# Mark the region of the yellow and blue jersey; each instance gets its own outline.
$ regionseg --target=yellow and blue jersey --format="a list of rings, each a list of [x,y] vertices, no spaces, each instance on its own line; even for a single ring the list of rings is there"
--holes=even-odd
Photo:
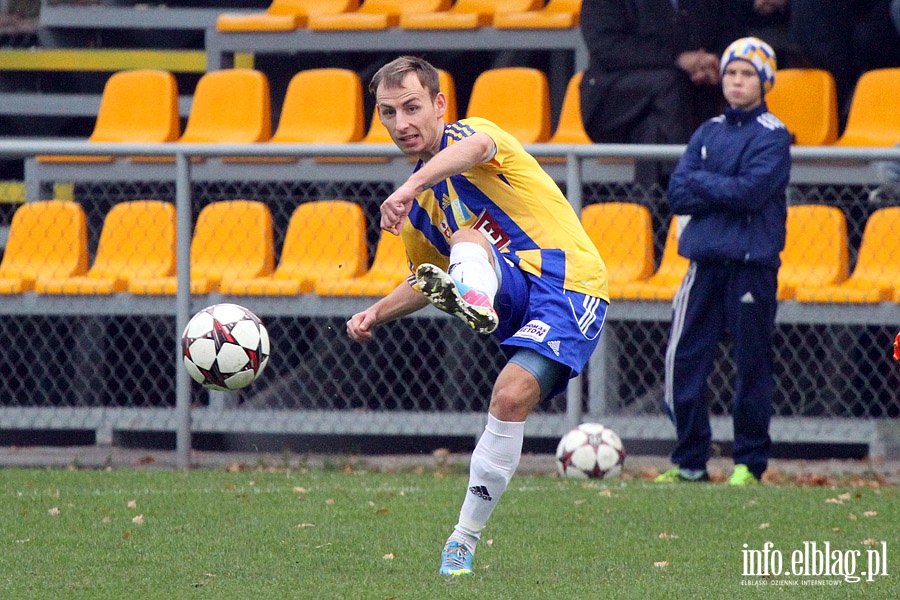
[[[496,153],[490,161],[476,165],[467,171],[439,182],[417,196],[401,233],[413,271],[422,263],[432,263],[444,269],[449,267],[449,240],[453,232],[467,228],[481,230],[500,252],[522,271],[554,282],[561,287],[608,301],[607,271],[601,257],[583,228],[577,215],[556,184],[515,138],[490,121],[482,118],[468,118],[445,126],[441,149],[478,132],[490,135],[496,147]]]

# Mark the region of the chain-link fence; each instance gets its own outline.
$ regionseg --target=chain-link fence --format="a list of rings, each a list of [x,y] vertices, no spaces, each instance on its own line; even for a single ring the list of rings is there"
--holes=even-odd
[[[262,317],[272,339],[272,355],[264,376],[247,388],[226,395],[191,386],[195,428],[239,433],[247,431],[329,433],[474,434],[489,401],[492,383],[504,362],[495,340],[473,335],[464,325],[431,310],[381,327],[373,344],[357,345],[345,333],[346,318],[375,300],[370,297],[225,295],[215,291],[215,281],[211,293],[192,297],[191,311],[225,300],[243,304]],[[177,371],[175,297],[126,283],[110,294],[40,291],[40,274],[25,291],[0,294],[0,408],[6,428],[101,428],[114,414],[112,428],[173,430]],[[861,422],[900,416],[900,375],[890,357],[891,343],[900,321],[894,296],[883,302],[852,304],[782,302],[773,343],[777,377],[776,414],[785,427],[813,418],[819,422]],[[575,416],[628,425],[626,435],[651,439],[671,438],[674,432],[665,422],[662,405],[663,363],[669,328],[669,300],[621,301],[613,300],[599,354],[574,386],[578,394],[553,398],[539,407],[530,435],[558,436]],[[207,205],[239,198],[264,203],[271,215],[271,263],[254,276],[271,277],[282,261],[291,215],[302,204],[339,198],[360,205],[364,214],[367,263],[371,265],[379,239],[378,207],[393,188],[392,182],[355,182],[351,165],[346,181],[204,181],[190,184],[192,223]],[[866,225],[874,212],[900,202],[873,185],[793,184],[789,191],[789,205],[827,205],[839,210],[846,224],[846,265],[838,279],[846,278],[856,267]],[[75,184],[71,199],[84,211],[86,228],[84,271],[99,262],[105,224],[113,208],[128,202],[151,199],[176,204],[177,186],[171,182],[100,181]],[[663,189],[632,184],[591,182],[581,186],[582,205],[625,201],[647,207],[652,219],[656,267],[662,257],[671,220]],[[709,385],[712,415],[727,417],[733,392],[729,341],[724,340]],[[251,255],[266,240],[241,238],[234,226],[223,245]],[[13,216],[31,203],[7,205],[3,225],[9,228]],[[15,232],[10,232],[0,279],[12,277],[6,269]],[[834,255],[834,242],[821,238],[822,255]],[[899,246],[900,229],[882,243]],[[822,284],[815,273],[804,285]]]

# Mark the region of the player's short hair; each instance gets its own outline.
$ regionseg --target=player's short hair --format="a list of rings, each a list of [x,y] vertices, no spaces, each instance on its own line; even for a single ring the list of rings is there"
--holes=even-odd
[[[400,87],[405,76],[411,72],[415,72],[424,89],[428,91],[433,101],[440,90],[438,70],[423,58],[412,56],[400,56],[380,68],[372,77],[368,89],[374,95],[380,85],[390,88]]]

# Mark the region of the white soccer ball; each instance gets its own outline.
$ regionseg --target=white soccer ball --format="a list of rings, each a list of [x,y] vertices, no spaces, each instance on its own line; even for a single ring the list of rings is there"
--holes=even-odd
[[[223,303],[205,308],[191,318],[182,335],[183,362],[192,379],[209,389],[225,391],[243,388],[253,382],[263,371],[268,361],[270,350],[270,343],[267,331],[258,317],[246,308],[235,304]]]
[[[556,453],[558,473],[563,476],[577,478],[612,478],[619,475],[625,458],[625,450],[622,441],[614,431],[598,423],[584,423],[566,433],[559,442]]]

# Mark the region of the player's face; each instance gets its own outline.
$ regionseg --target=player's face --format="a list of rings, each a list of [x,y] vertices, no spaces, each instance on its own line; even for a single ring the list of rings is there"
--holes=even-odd
[[[742,110],[751,110],[759,106],[762,101],[760,78],[752,64],[744,60],[734,60],[726,66],[722,81],[724,97],[731,107]]]
[[[376,91],[376,101],[380,120],[389,132],[394,142],[405,154],[415,156],[427,160],[439,152],[444,125],[443,118],[446,107],[446,97],[440,92],[433,101],[415,73],[411,72],[404,77],[400,87],[390,88],[380,85]]]

